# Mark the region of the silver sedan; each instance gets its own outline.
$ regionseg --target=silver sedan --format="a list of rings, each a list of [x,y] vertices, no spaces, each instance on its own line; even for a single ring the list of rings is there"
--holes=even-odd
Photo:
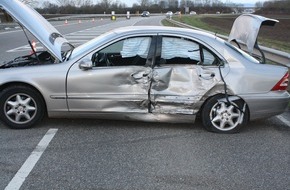
[[[54,117],[69,117],[140,120],[145,121],[180,122],[194,122],[199,114],[206,130],[222,133],[232,133],[236,132],[251,119],[263,118],[283,113],[289,102],[289,95],[286,90],[288,83],[288,69],[284,67],[263,64],[248,54],[229,43],[211,34],[194,30],[168,27],[129,27],[116,29],[100,36],[78,47],[74,47],[52,26],[41,16],[37,12],[16,0],[5,0],[0,2],[0,7],[9,13],[16,20],[29,30],[48,50],[40,52],[35,52],[31,55],[16,58],[9,62],[0,64],[0,117],[3,123],[12,128],[22,129],[31,127],[41,121],[44,116]]]

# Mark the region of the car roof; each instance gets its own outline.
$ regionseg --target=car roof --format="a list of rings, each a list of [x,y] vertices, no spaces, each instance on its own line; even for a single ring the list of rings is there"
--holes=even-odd
[[[213,38],[214,36],[214,35],[209,33],[193,29],[189,29],[177,27],[159,26],[126,26],[128,27],[123,27],[115,29],[111,32],[113,32],[117,34],[139,33],[145,33],[143,34],[150,33],[170,33],[174,34],[174,33],[178,34],[191,35],[199,35],[201,36]]]
[[[106,44],[109,41],[128,36],[141,35],[150,35],[159,34],[164,35],[164,34],[180,36],[185,36],[192,37],[192,38],[200,40],[205,43],[213,45],[214,44],[220,44],[217,46],[221,47],[219,46],[225,41],[212,34],[198,30],[182,28],[177,27],[159,26],[126,26],[128,27],[123,27],[114,29],[84,44],[83,44],[75,49],[72,56],[73,57],[81,56],[84,53],[90,51],[98,46]]]

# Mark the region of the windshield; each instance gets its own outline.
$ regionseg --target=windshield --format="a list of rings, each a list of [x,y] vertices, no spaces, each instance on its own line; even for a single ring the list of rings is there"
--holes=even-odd
[[[225,42],[225,44],[233,50],[240,54],[241,55],[248,60],[255,63],[260,63],[259,61],[247,53],[240,49],[234,46],[228,42]]]

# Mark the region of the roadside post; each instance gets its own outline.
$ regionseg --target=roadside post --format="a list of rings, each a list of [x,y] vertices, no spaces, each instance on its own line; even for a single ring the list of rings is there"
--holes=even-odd
[[[185,9],[185,14],[188,14],[189,12],[189,7],[186,6]]]
[[[111,14],[111,20],[114,20],[112,21],[116,20],[115,11],[112,11]]]
[[[130,11],[127,11],[126,18],[129,19],[130,19]]]

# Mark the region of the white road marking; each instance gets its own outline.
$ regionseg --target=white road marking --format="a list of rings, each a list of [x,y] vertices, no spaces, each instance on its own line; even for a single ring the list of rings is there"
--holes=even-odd
[[[281,115],[279,115],[275,117],[277,117],[277,118],[289,127],[290,127],[290,121],[286,119],[286,118]]]
[[[13,49],[7,51],[5,51],[9,53],[14,52],[30,51],[31,51],[31,47],[28,45],[24,45],[26,46],[23,46]],[[37,45],[37,51],[41,50],[39,49],[45,49],[41,46]]]
[[[84,43],[96,37],[105,32],[106,31],[101,32],[94,27],[94,30],[89,33],[85,33],[84,31],[80,31],[71,33],[64,35],[67,40],[71,43],[77,44],[79,45]],[[31,49],[29,45],[25,45],[23,46],[22,46],[6,51],[7,53],[20,52],[26,51],[30,51]],[[37,50],[41,50],[45,48],[41,46],[39,42],[37,42]],[[87,40],[84,40],[85,39]]]
[[[15,31],[1,32],[0,31],[0,35],[5,34],[7,34],[19,32],[24,32],[21,30],[15,30]]]
[[[80,45],[108,31],[119,27],[128,26],[133,26],[141,20],[137,19],[137,21],[131,20],[125,20],[117,22],[113,24],[112,23],[108,23],[103,25],[96,26],[86,29],[75,32],[69,33],[63,36],[71,43],[72,40],[75,46],[76,45]],[[15,52],[30,51],[30,49],[31,49],[29,45],[25,45],[9,50],[5,52],[11,53]],[[73,25],[80,24],[77,22],[75,23],[57,25],[54,27],[59,27],[59,26],[63,27],[66,25]],[[44,49],[44,47],[40,46],[41,47],[37,46],[37,49]],[[83,40],[86,39],[88,40]]]
[[[5,190],[19,190],[22,185],[27,177],[30,173],[44,152],[55,135],[57,133],[58,129],[49,129],[45,135],[25,162],[15,175],[8,185],[6,186]]]

